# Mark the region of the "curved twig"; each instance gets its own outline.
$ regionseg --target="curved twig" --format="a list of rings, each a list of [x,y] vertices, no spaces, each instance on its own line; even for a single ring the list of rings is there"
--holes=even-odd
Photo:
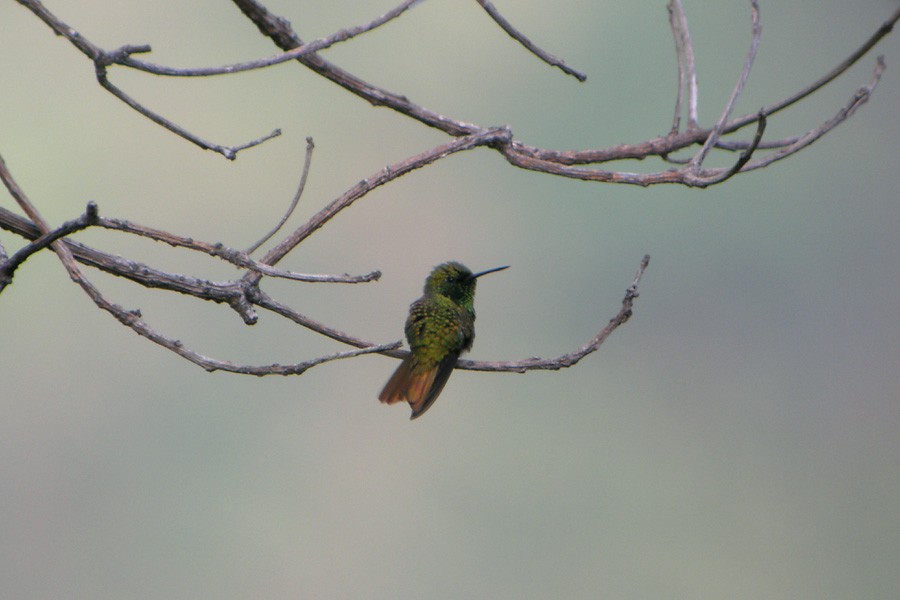
[[[717,172],[713,175],[703,173],[692,167],[688,168],[686,174],[690,178],[686,183],[694,187],[706,187],[720,183],[730,178],[741,171],[750,160],[760,143],[766,128],[767,122],[766,116],[760,111],[758,119],[758,125],[755,136],[748,146],[742,153],[734,164],[727,170]]]
[[[744,172],[761,168],[783,159],[799,151],[808,146],[836,127],[854,114],[856,110],[868,101],[880,80],[885,68],[884,57],[879,56],[871,78],[868,84],[856,90],[849,101],[835,116],[798,138],[794,142],[767,155],[748,162],[743,169]]]
[[[633,280],[622,301],[622,306],[618,313],[589,341],[576,351],[550,359],[532,358],[514,362],[504,361],[500,362],[460,360],[455,368],[462,369],[484,371],[498,371],[523,373],[530,370],[557,370],[575,365],[584,357],[597,350],[614,331],[630,319],[634,301],[638,296],[637,287],[643,275],[649,264],[650,256],[645,254]]]
[[[101,57],[96,63],[96,76],[99,83],[103,88],[136,111],[175,134],[189,141],[202,149],[216,152],[233,161],[239,151],[253,147],[280,135],[282,130],[277,129],[259,138],[237,146],[228,147],[211,142],[200,137],[151,110],[131,97],[115,85],[108,79],[106,60]]]
[[[567,74],[572,76],[582,82],[586,81],[587,75],[567,65],[565,61],[543,50],[519,31],[506,19],[499,12],[490,0],[476,0],[493,20],[511,37],[517,41],[532,53],[549,65],[557,67]]]
[[[751,0],[752,30],[751,41],[744,65],[730,97],[725,106],[720,117],[701,148],[692,159],[690,164],[694,169],[699,169],[709,152],[717,143],[726,125],[729,116],[741,94],[751,71],[758,49],[761,33],[761,29],[758,0]]]
[[[343,29],[329,36],[303,44],[293,49],[265,58],[217,67],[207,67],[179,69],[138,60],[128,56],[116,61],[120,65],[132,67],[139,70],[158,75],[181,77],[199,77],[232,74],[260,69],[291,61],[328,48],[338,43],[343,42],[370,31],[398,17],[416,4],[423,0],[405,0],[400,5],[363,25]]]
[[[286,212],[275,226],[259,240],[249,247],[246,251],[247,254],[251,254],[277,233],[290,217],[293,213],[297,206],[305,187],[311,164],[312,155],[314,147],[313,139],[310,137],[306,137],[307,146],[303,168],[298,188]]]
[[[698,128],[698,94],[696,68],[693,46],[685,12],[680,0],[671,0],[667,6],[670,16],[670,23],[675,41],[678,70],[678,84],[675,110],[671,132],[676,134],[680,129],[680,123],[682,108],[682,101],[687,93],[688,117],[688,129]]]
[[[412,171],[423,167],[452,154],[482,146],[501,145],[509,142],[512,133],[506,128],[497,128],[458,138],[429,150],[387,167],[363,180],[326,206],[303,225],[290,234],[263,257],[260,262],[273,265],[279,261],[301,242],[311,235],[337,214],[374,189],[383,185]],[[258,280],[258,275],[249,274],[244,278]]]
[[[892,32],[893,28],[900,19],[900,8],[898,8],[890,18],[881,24],[877,31],[846,59],[834,67],[829,73],[788,97],[764,107],[763,112],[770,116],[783,110],[804,98],[819,90],[845,72],[866,54],[886,36]],[[724,133],[730,133],[756,121],[756,114],[748,114],[730,121],[724,129]]]
[[[109,65],[126,61],[132,54],[150,52],[149,45],[127,45],[108,52],[95,45],[73,28],[55,16],[38,0],[17,0],[21,4],[30,10],[56,33],[64,37],[90,59],[94,64],[96,77],[100,85],[131,108],[177,135],[204,149],[212,150],[231,160],[235,159],[239,151],[258,145],[282,133],[278,128],[255,140],[236,146],[223,146],[205,140],[145,107],[109,81],[106,70]]]

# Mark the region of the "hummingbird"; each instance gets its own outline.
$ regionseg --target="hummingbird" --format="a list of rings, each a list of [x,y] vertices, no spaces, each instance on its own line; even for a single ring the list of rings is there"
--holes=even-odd
[[[473,343],[475,313],[473,304],[477,279],[483,275],[506,269],[508,265],[474,273],[458,262],[446,262],[435,267],[426,280],[423,296],[411,304],[405,330],[410,350],[379,395],[380,402],[391,404],[406,400],[412,408],[411,420],[419,417],[433,404],[445,385],[460,355],[471,348]]]

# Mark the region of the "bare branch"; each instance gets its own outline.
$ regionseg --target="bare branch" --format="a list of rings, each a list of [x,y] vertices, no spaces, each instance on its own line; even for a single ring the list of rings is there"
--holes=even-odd
[[[42,218],[36,208],[30,201],[25,193],[18,185],[8,168],[1,154],[0,157],[0,178],[13,198],[26,214],[37,226],[41,230],[41,234],[47,234],[50,230],[46,223]]]
[[[568,66],[565,61],[543,50],[525,36],[509,23],[509,21],[502,16],[490,0],[476,0],[484,9],[488,14],[507,34],[549,65],[557,67],[567,74],[572,76],[582,82],[586,81],[587,75],[580,71]]]
[[[343,29],[329,36],[303,44],[291,50],[261,59],[217,67],[179,69],[138,60],[128,56],[116,61],[119,65],[127,66],[158,75],[188,77],[209,76],[231,74],[264,68],[290,61],[328,48],[338,43],[343,42],[370,31],[398,17],[421,0],[406,0],[397,7],[363,25]]]
[[[235,363],[206,357],[188,348],[179,340],[167,337],[151,328],[142,318],[139,310],[127,310],[107,300],[92,283],[83,277],[76,266],[70,274],[73,280],[81,286],[98,307],[110,313],[121,323],[134,331],[139,335],[211,372],[219,370],[243,374],[250,374],[259,376],[275,374],[280,375],[300,374],[312,367],[330,361],[358,356],[364,354],[386,351],[399,346],[401,342],[394,342],[350,351],[340,352],[289,365],[272,364],[261,366],[239,365]]]
[[[741,170],[748,162],[758,147],[766,128],[767,122],[766,116],[760,111],[758,125],[755,136],[748,146],[742,153],[733,166],[727,170],[720,170],[713,174],[703,174],[695,175],[701,172],[693,167],[689,161],[686,175],[688,178],[685,183],[694,187],[706,187],[723,182],[741,171]]]
[[[250,142],[236,146],[229,147],[216,144],[203,139],[195,135],[142,105],[109,81],[107,75],[107,67],[112,64],[124,62],[134,53],[150,52],[150,45],[127,45],[112,51],[108,52],[95,45],[77,31],[56,17],[38,0],[16,0],[30,10],[58,34],[64,37],[94,62],[97,81],[102,87],[136,111],[179,136],[204,149],[214,151],[231,160],[235,159],[239,151],[258,145],[282,133],[279,129]]]
[[[759,120],[758,113],[729,121],[720,127],[709,129],[691,129],[677,134],[664,136],[633,145],[625,144],[598,150],[548,150],[526,145],[516,140],[495,146],[512,165],[549,174],[589,181],[630,184],[644,186],[668,183],[687,185],[719,178],[728,173],[729,168],[699,171],[689,173],[682,169],[647,174],[580,168],[573,166],[627,159],[642,159],[652,155],[665,156],[691,145],[707,142],[715,131],[711,146],[717,145],[720,136],[737,130]],[[482,130],[478,126],[449,118],[410,102],[407,98],[370,85],[316,56],[307,56],[299,60],[315,71],[355,94],[365,98],[375,105],[382,105],[453,135],[470,135]],[[302,43],[285,20],[274,16],[255,0],[233,0],[261,31],[282,48],[296,47]],[[735,90],[738,97],[746,80],[758,43],[759,35],[757,5],[753,3],[754,32],[744,69]],[[898,15],[884,25],[866,45],[868,49],[889,32]],[[763,113],[770,117],[776,104],[763,109]],[[733,107],[733,102],[729,102],[722,114],[729,114]]]
[[[304,164],[298,188],[287,211],[273,229],[246,250],[246,254],[251,254],[277,233],[290,217],[297,205],[305,187],[311,164],[312,155],[314,147],[313,139],[310,137],[306,137],[307,146]]]
[[[263,291],[258,288],[251,288],[252,301],[261,308],[271,311],[289,320],[310,330],[342,343],[359,348],[366,348],[375,346],[374,342],[359,338],[337,329],[318,322],[279,302]],[[396,357],[403,357],[408,352],[399,350],[399,346],[380,352],[386,355]]]
[[[218,299],[233,305],[242,303],[268,309],[312,330],[344,343],[355,346],[361,350],[334,354],[291,365],[246,366],[207,357],[185,347],[180,340],[170,338],[156,331],[143,320],[139,311],[125,309],[111,302],[85,277],[75,263],[68,243],[77,248],[76,243],[60,240],[61,247],[57,250],[73,280],[80,285],[97,306],[111,314],[121,323],[147,339],[210,371],[219,370],[256,375],[301,373],[312,366],[331,360],[356,356],[363,353],[376,352],[400,357],[405,354],[398,349],[399,343],[377,345],[316,322],[279,303],[253,285],[230,284],[220,287],[231,290],[231,295]],[[553,359],[528,359],[516,362],[484,363],[473,361],[461,361],[458,368],[518,372],[535,369],[555,369],[570,366],[597,349],[613,330],[628,320],[633,301],[637,296],[636,287],[650,259],[645,257],[625,299],[620,313],[590,342],[575,352]],[[146,235],[178,245],[197,248],[197,243],[153,230],[142,230]],[[18,189],[0,157],[0,175],[10,189]],[[211,282],[202,282],[194,294],[209,300]],[[139,231],[133,226],[124,226],[120,220],[107,223],[100,219],[99,226],[111,225],[118,230]],[[182,276],[171,276],[183,280],[190,279]],[[24,197],[20,190],[16,195]]]
[[[637,287],[649,264],[650,255],[644,256],[631,284],[627,289],[620,311],[589,341],[576,351],[550,359],[532,358],[515,361],[479,361],[460,359],[455,368],[467,370],[523,373],[530,370],[556,370],[572,366],[589,354],[597,350],[614,331],[631,317],[634,300],[638,297]],[[368,348],[373,346],[372,342],[352,336],[344,332],[323,325],[274,300],[264,292],[255,290],[254,300],[259,306],[273,311],[301,325],[337,341],[361,348]],[[394,348],[379,353],[396,358],[402,358],[408,355],[408,351]]]
[[[790,96],[767,106],[763,108],[763,112],[770,116],[788,107],[822,88],[842,74],[852,66],[886,36],[892,32],[893,28],[900,19],[900,8],[898,8],[890,19],[884,22],[874,34],[846,59],[833,68],[828,74]],[[729,133],[756,121],[756,114],[748,114],[729,122],[724,129],[725,133]]]
[[[350,92],[366,100],[375,106],[385,106],[429,126],[439,129],[452,136],[470,135],[482,131],[477,125],[450,118],[411,102],[407,97],[373,86],[315,54],[299,56],[298,61]],[[302,41],[293,30],[287,20],[272,14],[256,0],[232,0],[245,15],[255,24],[262,34],[268,37],[282,50],[292,50],[303,45]]]
[[[455,368],[462,369],[484,371],[502,371],[522,373],[531,370],[556,370],[573,366],[590,353],[596,351],[615,330],[630,319],[634,301],[638,296],[637,287],[643,275],[649,264],[650,256],[645,254],[631,284],[627,289],[620,311],[589,341],[576,351],[550,359],[533,358],[512,362],[505,361],[497,362],[488,362],[465,360],[460,360]]]
[[[507,128],[497,128],[458,138],[427,151],[387,167],[360,182],[321,210],[306,223],[293,232],[263,257],[260,261],[273,266],[301,242],[321,227],[338,213],[371,191],[412,171],[423,167],[452,154],[482,146],[508,144],[511,134]],[[257,275],[250,274],[244,278],[259,280]]]
[[[109,52],[98,47],[50,13],[38,0],[17,0],[93,61],[99,84],[141,114],[200,147],[234,160],[236,153],[279,135],[279,130],[240,146],[226,147],[208,142],[144,107],[108,80],[107,67],[119,65],[164,75],[199,76],[232,73],[295,60],[376,106],[384,106],[456,138],[389,166],[353,186],[271,248],[260,261],[248,256],[280,231],[297,206],[309,173],[313,146],[310,137],[298,189],[289,208],[276,227],[247,252],[195,240],[116,219],[100,218],[89,208],[84,224],[71,222],[52,230],[17,185],[0,157],[0,176],[28,219],[0,207],[0,226],[33,241],[9,259],[0,246],[0,292],[15,270],[31,254],[49,246],[56,252],[71,277],[99,307],[139,334],[206,369],[258,375],[299,373],[322,362],[373,352],[399,357],[406,355],[396,344],[375,344],[317,322],[280,303],[259,289],[260,278],[268,276],[304,281],[355,283],[378,279],[379,271],[360,276],[299,274],[273,266],[337,214],[374,189],[450,155],[484,146],[497,150],[514,166],[569,178],[644,186],[665,183],[703,187],[723,182],[738,173],[762,167],[797,152],[836,127],[866,102],[879,81],[885,65],[880,57],[871,81],[859,90],[837,115],[803,135],[776,141],[763,141],[767,118],[830,82],[887,35],[900,17],[900,9],[860,49],[817,82],[751,116],[728,120],[748,79],[758,49],[761,32],[757,0],[750,0],[753,28],[747,56],[737,82],[714,127],[701,130],[697,117],[698,94],[695,58],[687,19],[680,0],[669,0],[670,23],[675,40],[679,81],[671,134],[633,145],[624,144],[604,149],[555,151],[528,146],[515,139],[508,127],[488,128],[448,117],[417,104],[402,95],[376,87],[321,58],[316,52],[371,30],[401,15],[417,2],[408,0],[368,23],[304,44],[286,20],[273,15],[256,0],[232,0],[255,25],[285,52],[265,59],[210,69],[173,69],[138,60],[133,55],[151,51],[147,45],[126,45]],[[112,303],[84,276],[77,261],[139,283],[229,305],[248,325],[257,322],[256,307],[268,310],[330,338],[358,348],[290,365],[245,366],[204,356],[154,330],[135,312]],[[245,271],[238,280],[220,282],[166,272],[82,245],[66,236],[90,224],[148,238],[222,259]],[[637,286],[650,260],[645,257],[616,317],[590,341],[576,351],[551,359],[534,358],[515,362],[460,361],[458,368],[518,372],[534,369],[557,369],[573,365],[596,348],[630,316]],[[653,173],[631,173],[578,166],[657,155],[676,164],[669,154],[696,144],[701,146],[694,156],[679,168]],[[477,0],[484,10],[512,37],[544,61],[583,81],[585,76],[533,44],[502,16],[489,0]],[[712,148],[742,151],[730,168],[704,169],[703,164]],[[745,141],[723,140],[723,136],[756,121],[754,139]],[[688,122],[686,131],[679,131],[685,103]],[[761,158],[754,154],[767,147],[776,149]]]
[[[260,144],[282,134],[281,130],[277,129],[255,140],[233,147],[226,147],[203,139],[144,106],[132,98],[119,88],[110,82],[107,76],[107,66],[101,60],[97,65],[96,72],[97,80],[101,86],[134,110],[177,135],[205,150],[211,150],[220,154],[230,160],[234,160],[240,150],[246,149]]]
[[[681,169],[645,174],[576,168],[570,165],[596,163],[625,158],[643,158],[652,154],[667,156],[669,152],[683,148],[702,139],[709,140],[715,130],[694,130],[654,139],[635,146],[623,145],[605,150],[573,151],[548,151],[524,145],[516,141],[500,148],[508,161],[519,167],[582,180],[630,184],[644,186],[667,183],[704,187],[724,181],[734,175],[733,168],[725,169],[688,170]],[[764,108],[751,119],[745,116],[727,123],[721,128],[723,133],[735,131],[754,121],[758,123],[757,133],[752,142],[722,142],[718,139],[714,145],[738,149],[779,148],[777,152],[752,161],[746,153],[737,162],[739,173],[761,168],[795,153],[826,134],[855,113],[856,109],[868,100],[878,83],[885,67],[883,57],[879,57],[873,76],[868,84],[858,89],[847,106],[840,110],[836,116],[802,136],[764,143],[758,138],[762,133],[759,128],[761,115],[768,118],[771,106]],[[889,31],[900,16],[899,9],[862,48],[870,48]],[[755,50],[751,47],[742,75],[748,73]],[[851,62],[845,61],[840,67],[843,71]],[[820,85],[824,79],[815,84]]]
[[[142,318],[139,310],[127,310],[107,300],[92,283],[82,276],[76,265],[70,273],[73,280],[80,285],[97,306],[113,315],[119,322],[133,330],[139,335],[211,372],[217,370],[261,376],[273,374],[282,375],[300,374],[314,366],[335,360],[354,357],[364,354],[386,351],[399,346],[400,342],[372,346],[351,351],[340,352],[289,365],[274,364],[261,366],[239,365],[235,363],[206,357],[188,348],[179,340],[167,337],[150,327]],[[69,266],[75,266],[73,261]]]
[[[229,302],[235,292],[230,285],[160,271],[141,263],[103,252],[72,240],[63,240],[69,247],[78,262],[133,281],[145,287],[160,288],[217,302]],[[132,223],[125,220],[100,217],[95,225],[99,227],[141,236],[173,246],[200,252],[226,261],[238,267],[252,270],[268,276],[312,283],[364,283],[378,280],[382,273],[376,270],[362,275],[337,275],[307,274],[279,269],[256,261],[243,252],[217,243],[213,244]],[[41,235],[39,229],[31,222],[0,207],[0,227],[30,240],[37,240]]]
[[[753,140],[748,141],[744,140],[726,140],[720,139],[716,146],[717,149],[734,152],[739,151],[744,151],[753,144]],[[790,136],[792,137],[775,140],[770,140],[762,141],[756,146],[758,150],[767,149],[775,149],[784,147],[793,144],[798,140],[800,136]]]
[[[166,336],[154,330],[141,317],[140,310],[127,310],[105,298],[98,288],[86,278],[77,264],[69,246],[57,235],[57,239],[48,242],[56,252],[73,281],[78,284],[98,307],[114,316],[119,322],[133,330],[139,335],[210,371],[223,370],[238,373],[259,375],[278,374],[285,375],[302,373],[313,366],[334,360],[353,357],[368,353],[388,351],[399,346],[400,342],[377,345],[346,352],[340,352],[290,365],[244,366],[203,356],[185,347],[181,341]],[[19,204],[33,220],[38,229],[44,234],[39,239],[53,234],[24,192],[15,181],[0,155],[0,178]],[[85,217],[92,221],[97,221],[96,206],[89,205]],[[242,297],[233,300],[232,304],[244,302],[249,307],[250,302]]]
[[[684,85],[686,76],[687,68],[685,56],[684,39],[680,33],[678,27],[678,21],[673,8],[675,2],[671,0],[667,7],[670,15],[670,25],[673,31],[676,53],[677,75],[677,91],[672,126],[670,130],[670,134],[676,134],[681,128],[682,101],[684,96]]]
[[[70,239],[62,239],[57,242],[65,245],[79,263],[96,268],[113,275],[133,281],[144,287],[168,290],[210,301],[231,304],[236,296],[243,293],[237,284],[207,281],[184,275],[168,273],[148,266],[142,263],[100,251]],[[0,227],[32,240],[39,238],[42,232],[36,224],[9,211],[0,207]],[[120,222],[101,218],[97,226],[106,227],[109,221]]]
[[[758,48],[761,35],[761,27],[759,15],[759,9],[757,0],[751,0],[752,29],[751,42],[743,68],[730,97],[723,110],[719,120],[702,147],[691,160],[691,164],[695,169],[699,169],[709,152],[716,144],[724,129],[729,116],[741,94],[748,78],[754,62]]]
[[[85,212],[79,218],[69,221],[54,229],[42,235],[30,243],[25,245],[7,260],[5,254],[0,257],[0,293],[11,282],[17,268],[33,254],[49,246],[58,239],[96,224],[98,219],[97,205],[93,202],[88,202]]]
[[[854,93],[847,105],[840,110],[835,116],[800,137],[794,142],[761,158],[749,162],[743,170],[748,171],[765,167],[772,163],[783,159],[803,149],[819,139],[855,113],[857,109],[868,101],[873,91],[879,82],[885,67],[883,57],[879,55],[871,80],[867,85],[860,88]]]
[[[106,302],[93,285],[84,278],[70,250],[61,238],[51,242],[52,247],[68,272],[71,279],[80,285],[97,304],[100,307],[118,316],[117,311],[122,310]],[[51,231],[47,223],[41,216],[22,189],[17,184],[1,155],[0,158],[0,177],[9,191],[43,235],[48,235]],[[87,212],[94,213],[93,209]]]
[[[680,129],[680,121],[682,108],[681,104],[684,97],[686,88],[688,111],[688,129],[695,129],[699,127],[698,120],[698,92],[695,60],[692,42],[685,12],[680,0],[670,0],[668,7],[670,22],[675,42],[678,68],[678,90],[672,129],[671,133],[677,133]]]
[[[253,259],[245,252],[225,246],[221,243],[209,243],[132,223],[126,220],[101,218],[97,224],[103,228],[129,233],[166,243],[174,247],[180,247],[196,251],[225,260],[237,267],[252,270],[268,276],[312,283],[362,283],[378,280],[381,274],[379,270],[362,275],[339,275],[305,274],[276,268]]]
[[[654,155],[675,163],[681,162],[668,158],[671,154],[688,146],[700,143],[708,146],[695,157],[695,166],[714,147],[727,147],[728,143],[719,144],[720,136],[733,132],[758,120],[757,113],[729,121],[709,130],[689,126],[686,132],[674,133],[637,144],[623,144],[603,149],[557,151],[533,147],[516,141],[511,144],[497,146],[512,164],[550,174],[592,181],[652,185],[662,183],[678,183],[686,185],[697,177],[706,178],[708,172],[684,176],[678,172],[653,173],[643,177],[636,173],[568,168],[573,165],[590,164],[629,159],[641,159]],[[483,127],[442,115],[412,102],[405,96],[376,87],[344,71],[313,53],[299,55],[298,61],[347,90],[377,106],[384,106],[454,136],[471,135],[488,131]],[[65,36],[101,67],[111,61],[123,64],[133,61],[132,53],[146,50],[146,46],[128,46],[107,54],[51,15],[37,0],[18,0],[44,20],[58,33]],[[272,14],[256,0],[232,0],[257,27],[279,47],[289,52],[304,45],[286,20]],[[900,16],[899,9],[860,49],[827,76],[801,92],[764,108],[763,112],[770,118],[773,114],[829,82],[889,33]],[[695,72],[686,18],[679,2],[672,0],[670,7],[677,46],[679,39],[684,48],[683,57],[679,59],[680,69],[688,73]],[[188,139],[202,147],[213,149],[231,158],[242,146],[227,148],[214,145],[187,133]],[[693,82],[688,85],[689,120],[696,121],[696,78],[688,77]],[[184,136],[186,132],[168,122],[166,127]],[[387,16],[393,16],[412,4],[404,3]],[[759,148],[780,146],[772,143],[760,143]],[[758,37],[757,32],[750,49],[754,53]],[[738,84],[746,79],[746,67]],[[362,28],[382,22],[377,19]],[[758,20],[758,12],[754,3],[754,17]],[[744,149],[749,141],[736,146]],[[724,112],[730,113],[731,101]],[[121,98],[127,102],[135,103],[132,99]]]

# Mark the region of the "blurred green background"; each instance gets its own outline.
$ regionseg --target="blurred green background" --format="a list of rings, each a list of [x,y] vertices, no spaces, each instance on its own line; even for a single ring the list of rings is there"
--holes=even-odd
[[[0,299],[0,580],[7,598],[335,598],[888,599],[900,596],[900,160],[900,46],[896,33],[832,86],[770,122],[771,138],[803,132],[833,115],[869,77],[877,54],[885,53],[888,70],[870,102],[835,132],[789,160],[704,191],[665,186],[643,189],[576,182],[514,169],[489,149],[457,155],[373,192],[313,236],[281,264],[301,272],[384,272],[379,283],[351,286],[266,282],[266,289],[310,317],[375,341],[400,339],[407,308],[433,264],[455,258],[475,269],[513,265],[480,285],[478,336],[471,358],[496,360],[555,355],[577,348],[614,315],[643,253],[653,255],[633,317],[598,352],[570,370],[522,375],[457,372],[429,414],[411,424],[406,407],[382,407],[375,398],[397,361],[378,356],[335,362],[290,378],[210,374],[138,337],[95,308],[48,251],[29,260]],[[113,68],[111,79],[135,97],[195,133],[223,144],[239,144],[281,126],[284,135],[231,161],[199,150],[138,115],[98,87],[87,59],[14,1],[0,4],[0,154],[51,224],[73,218],[93,199],[101,214],[244,248],[272,226],[293,196],[308,135],[317,141],[313,167],[294,227],[365,176],[446,140],[446,136],[351,96],[296,64],[229,77],[175,81]],[[348,71],[448,115],[485,125],[508,124],[524,143],[553,148],[588,148],[640,141],[669,131],[675,92],[675,63],[665,2],[497,0],[498,8],[533,40],[590,75],[583,85],[536,60],[498,29],[476,4],[431,0],[379,30],[323,53]],[[50,9],[99,46],[151,43],[150,60],[175,67],[218,65],[272,54],[275,50],[228,1],[110,3],[47,0]],[[763,46],[737,113],[752,112],[816,79],[858,47],[897,8],[894,1],[762,2]],[[248,328],[228,308],[142,288],[91,270],[92,278],[113,301],[140,310],[151,325],[204,354],[244,363],[296,362],[344,348],[266,313]],[[749,40],[749,4],[687,0],[699,69],[701,121],[714,122],[738,75]],[[270,2],[308,40],[368,21],[396,1]],[[226,265],[112,232],[87,231],[77,240],[169,270],[217,279],[236,276]],[[663,164],[616,164],[623,170],[659,170]],[[4,231],[0,239],[10,253],[21,243]]]

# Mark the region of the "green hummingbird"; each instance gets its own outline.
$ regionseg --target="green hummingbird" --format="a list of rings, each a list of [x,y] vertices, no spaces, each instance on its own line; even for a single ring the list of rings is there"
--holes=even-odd
[[[379,395],[380,402],[391,404],[405,400],[412,408],[411,420],[419,417],[433,404],[445,385],[460,355],[471,348],[473,343],[475,313],[473,304],[477,279],[483,275],[509,268],[505,266],[474,273],[458,262],[446,262],[435,267],[426,280],[423,296],[411,304],[405,330],[410,350]]]

